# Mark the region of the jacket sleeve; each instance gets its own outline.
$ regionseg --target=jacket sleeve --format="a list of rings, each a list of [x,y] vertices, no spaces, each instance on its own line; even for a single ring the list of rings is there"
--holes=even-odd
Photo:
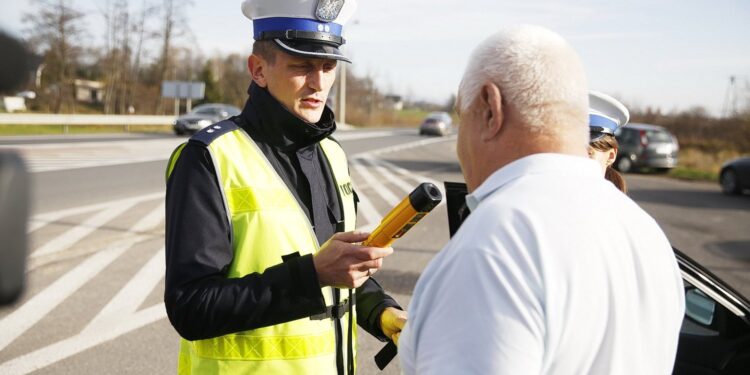
[[[392,307],[403,310],[399,304],[390,296],[386,294],[384,290],[378,282],[373,278],[369,278],[365,283],[356,290],[356,304],[357,322],[359,326],[379,340],[384,342],[389,340],[383,333],[380,327],[379,317],[384,309],[388,307]]]
[[[166,269],[164,302],[170,322],[182,337],[189,340],[204,339],[281,323],[325,312],[325,302],[320,291],[311,255],[293,258],[265,270],[262,274],[253,273],[240,278],[227,278],[226,274],[233,257],[229,221],[208,149],[199,144],[189,143],[182,152],[167,182],[166,203]]]

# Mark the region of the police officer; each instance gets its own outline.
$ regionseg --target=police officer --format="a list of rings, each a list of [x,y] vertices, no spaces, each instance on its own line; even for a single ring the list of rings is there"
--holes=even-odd
[[[604,177],[615,185],[620,190],[627,193],[627,186],[625,180],[613,167],[613,165],[617,159],[617,154],[619,146],[615,133],[618,128],[625,125],[629,120],[629,112],[625,106],[614,98],[601,92],[593,91],[589,91],[589,118],[590,140],[588,151],[589,157],[595,160],[600,164]]]
[[[252,78],[247,102],[241,114],[205,128],[175,150],[168,164],[166,207],[166,279],[165,304],[170,321],[181,337],[178,373],[329,374],[354,374],[357,325],[381,340],[397,337],[407,316],[371,277],[393,249],[358,246],[369,234],[355,232],[356,200],[342,147],[330,136],[336,129],[333,113],[325,104],[339,61],[349,61],[337,48],[344,43],[342,26],[356,8],[354,0],[246,0],[242,6],[243,13],[253,21],[255,43],[247,64]]]

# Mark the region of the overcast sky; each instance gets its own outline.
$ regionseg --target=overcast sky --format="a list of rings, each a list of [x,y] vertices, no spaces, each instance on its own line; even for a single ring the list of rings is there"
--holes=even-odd
[[[740,89],[750,90],[750,0],[636,0],[622,1],[590,0],[568,1],[428,0],[359,0],[357,13],[344,30],[347,41],[344,49],[354,60],[353,68],[359,75],[368,74],[376,78],[380,88],[391,93],[443,103],[455,92],[471,51],[484,37],[505,26],[525,23],[541,25],[556,31],[569,41],[579,53],[587,70],[590,88],[615,95],[630,105],[659,107],[668,111],[702,105],[715,115],[721,115],[730,75],[738,76]],[[187,8],[190,25],[202,53],[208,55],[232,52],[249,53],[252,37],[252,25],[240,12],[241,0],[194,0],[194,5]],[[0,26],[18,35],[23,30],[22,15],[33,10],[32,0],[1,0],[3,9],[0,15]],[[93,42],[101,43],[97,31],[103,27],[97,8],[102,0],[72,0],[75,5],[88,13],[86,21]],[[142,0],[131,0],[135,8]]]

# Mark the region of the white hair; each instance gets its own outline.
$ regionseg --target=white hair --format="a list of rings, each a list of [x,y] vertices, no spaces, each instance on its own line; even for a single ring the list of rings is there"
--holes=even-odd
[[[473,52],[459,88],[459,110],[466,111],[478,96],[483,85],[490,82],[498,86],[505,103],[516,109],[521,121],[530,131],[544,133],[557,133],[564,130],[577,132],[588,141],[588,91],[583,66],[574,50],[564,39],[552,31],[536,26],[523,25],[518,27],[502,30],[484,40]]]

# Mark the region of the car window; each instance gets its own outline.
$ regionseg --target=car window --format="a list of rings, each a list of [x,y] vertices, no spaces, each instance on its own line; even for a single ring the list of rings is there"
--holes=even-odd
[[[646,133],[649,140],[649,141],[654,142],[669,142],[673,141],[671,136],[668,132],[659,130],[647,130]]]
[[[719,333],[714,326],[714,316],[717,309],[722,307],[718,303],[695,287],[686,280],[683,280],[685,288],[685,314],[680,333],[701,336],[717,336]]]
[[[199,108],[194,111],[195,114],[201,114],[208,115],[212,115],[217,113],[217,109],[213,107],[208,107],[204,108]]]
[[[634,136],[636,132],[631,129],[626,129],[620,128],[619,130],[618,128],[619,134],[620,135],[616,135],[619,143],[624,144],[630,144],[634,143],[635,139],[635,137]]]

